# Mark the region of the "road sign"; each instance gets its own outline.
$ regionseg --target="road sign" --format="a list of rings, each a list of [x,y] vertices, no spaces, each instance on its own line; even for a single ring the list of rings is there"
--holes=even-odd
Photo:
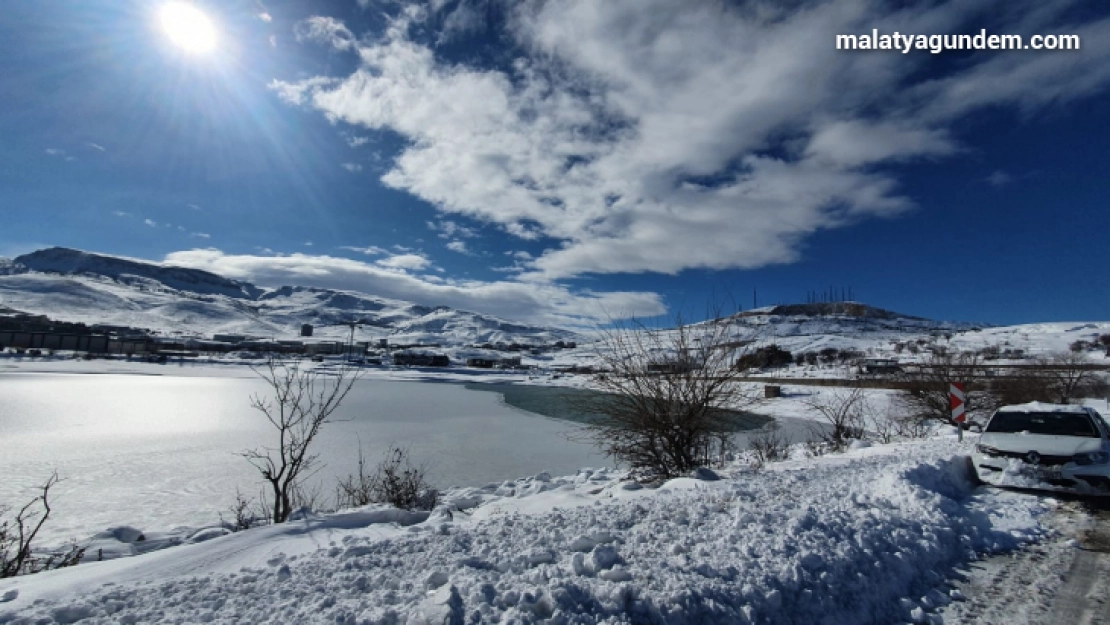
[[[962,424],[966,421],[966,394],[964,384],[954,382],[950,384],[950,401],[951,417],[954,422]]]

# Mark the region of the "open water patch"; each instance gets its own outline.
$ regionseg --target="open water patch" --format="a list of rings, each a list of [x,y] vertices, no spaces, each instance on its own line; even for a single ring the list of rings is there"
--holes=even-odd
[[[513,384],[466,383],[465,389],[499,393],[503,397],[505,404],[518,409],[553,418],[584,424],[591,424],[603,419],[603,415],[591,411],[591,407],[604,398],[605,394],[594,390],[574,388]],[[736,432],[758,429],[775,419],[770,417],[742,411],[726,410],[725,412],[732,422]]]

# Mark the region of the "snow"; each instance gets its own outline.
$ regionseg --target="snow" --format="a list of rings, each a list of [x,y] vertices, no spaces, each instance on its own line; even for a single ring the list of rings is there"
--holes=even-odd
[[[1008,405],[999,409],[1008,412],[1052,413],[1079,414],[1086,414],[1085,406],[1079,405],[1070,405],[1054,404],[1034,401],[1029,403]]]
[[[0,460],[0,503],[14,504],[30,499],[33,489],[56,469],[64,480],[53,490],[56,516],[42,531],[45,544],[86,539],[109,528],[129,525],[145,533],[147,542],[113,546],[108,552],[126,555],[149,546],[152,540],[186,541],[192,528],[205,527],[228,515],[238,488],[247,498],[258,495],[260,479],[239,452],[272,442],[273,433],[263,417],[249,407],[249,394],[266,390],[248,367],[185,367],[135,364],[136,371],[162,372],[166,375],[118,375],[0,374],[0,438],[4,442]],[[321,465],[309,484],[330,499],[336,480],[354,470],[360,444],[369,458],[378,459],[390,445],[408,446],[417,464],[427,464],[429,478],[437,487],[470,486],[545,470],[564,472],[605,462],[589,444],[566,440],[574,425],[507,407],[496,393],[470,391],[460,385],[373,378],[360,381],[316,441]],[[208,375],[176,375],[183,371]]]
[[[304,515],[287,524],[231,533],[213,518],[253,476],[235,452],[258,438],[248,427],[228,431],[236,402],[211,391],[215,379],[240,395],[250,370],[229,358],[168,365],[106,361],[0,358],[0,372],[84,373],[142,375],[187,392],[167,404],[185,412],[133,411],[144,404],[136,377],[112,401],[44,411],[68,423],[35,417],[35,402],[83,400],[73,388],[31,395],[8,392],[0,407],[7,454],[0,461],[0,501],[13,500],[21,484],[65,458],[82,478],[59,485],[58,522],[49,540],[90,535],[89,552],[102,562],[0,582],[0,623],[261,622],[352,623],[509,622],[810,623],[969,622],[979,613],[1010,622],[1025,608],[1000,609],[975,586],[1001,584],[1013,600],[1032,582],[1048,588],[1061,566],[1039,575],[1032,564],[1010,582],[989,557],[980,576],[960,573],[990,554],[1023,554],[1026,544],[1062,559],[1075,545],[1062,540],[1052,522],[1059,503],[1021,492],[973,487],[967,462],[974,436],[961,445],[951,436],[894,445],[856,445],[845,454],[810,459],[797,448],[791,459],[755,472],[742,463],[645,488],[614,468],[574,469],[594,462],[548,463],[561,424],[508,408],[493,395],[430,382],[479,382],[585,387],[589,378],[558,373],[559,366],[594,364],[591,346],[570,332],[350,292],[290,286],[267,290],[201,272],[67,250],[49,250],[0,265],[0,306],[66,320],[146,327],[165,333],[233,333],[294,338],[302,322],[317,324],[317,338],[347,339],[348,328],[326,326],[355,318],[372,322],[354,338],[368,341],[388,335],[393,343],[435,343],[456,362],[476,352],[473,343],[579,341],[581,348],[523,357],[535,372],[385,367],[366,369],[367,384],[426,384],[372,408],[392,417],[378,446],[424,440],[406,428],[426,417],[404,406],[415,397],[434,397],[452,418],[419,431],[433,440],[417,454],[440,461],[445,504],[430,513],[407,513],[378,506],[326,515]],[[996,345],[1035,356],[1065,351],[1072,343],[1110,333],[1108,322],[1045,323],[995,328],[924,320],[843,302],[817,314],[799,307],[767,307],[737,316],[736,340],[778,345],[795,353],[832,347],[911,362],[921,358],[896,349],[909,341],[968,351]],[[847,365],[779,369],[771,375],[800,378],[758,409],[796,443],[811,432],[814,416],[806,403],[836,389],[805,387],[805,378],[852,377]],[[353,426],[338,424],[325,456],[354,457]],[[895,393],[869,389],[867,399],[879,414],[887,411]],[[479,404],[512,420],[482,420],[469,412]],[[114,375],[85,376],[89,385],[111,389]],[[105,405],[119,427],[102,430]],[[69,432],[52,440],[35,427]],[[16,388],[31,389],[34,376],[25,375]],[[1101,352],[1087,352],[1091,362],[1107,362]],[[505,478],[549,468],[528,478]]]
[[[293,286],[266,289],[206,272],[62,248],[51,248],[15,258],[10,265],[0,267],[0,301],[6,307],[32,314],[45,314],[56,320],[146,328],[165,334],[179,333],[208,338],[217,333],[296,339],[304,322],[318,327],[313,339],[348,340],[350,327],[342,324],[356,319],[365,326],[356,330],[355,341],[372,341],[388,337],[395,343],[446,343],[453,346],[490,342],[550,344],[560,339],[575,339],[577,334],[565,330],[530,326],[484,315],[442,307],[432,307],[355,292]]]
[[[339,623],[518,622],[814,623],[937,622],[952,599],[950,573],[987,553],[1009,550],[1047,536],[1040,520],[1053,503],[1009,492],[972,488],[966,461],[967,446],[946,437],[927,441],[867,448],[839,456],[791,461],[757,473],[736,465],[712,482],[682,477],[656,489],[627,489],[621,472],[595,468],[559,478],[545,474],[448,492],[445,504],[428,515],[411,515],[376,507],[294,521],[137,556],[0,582],[0,623],[270,622]]]

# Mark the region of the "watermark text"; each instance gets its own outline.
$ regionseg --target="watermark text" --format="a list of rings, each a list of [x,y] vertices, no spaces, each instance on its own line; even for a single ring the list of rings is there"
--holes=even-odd
[[[1002,35],[990,34],[984,29],[975,35],[925,35],[903,34],[897,31],[889,34],[881,34],[877,28],[870,33],[857,35],[853,34],[836,35],[836,50],[884,50],[899,51],[906,55],[913,50],[927,51],[933,54],[938,54],[947,50],[1080,50],[1080,35],[1068,34],[1033,35],[1026,40],[1022,35]]]

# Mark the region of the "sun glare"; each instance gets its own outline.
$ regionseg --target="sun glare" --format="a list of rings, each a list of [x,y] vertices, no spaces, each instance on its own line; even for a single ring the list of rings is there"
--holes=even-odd
[[[160,13],[160,19],[163,30],[168,37],[174,44],[191,53],[206,53],[212,51],[216,44],[216,30],[211,20],[201,11],[191,4],[184,2],[172,2],[163,6]]]

